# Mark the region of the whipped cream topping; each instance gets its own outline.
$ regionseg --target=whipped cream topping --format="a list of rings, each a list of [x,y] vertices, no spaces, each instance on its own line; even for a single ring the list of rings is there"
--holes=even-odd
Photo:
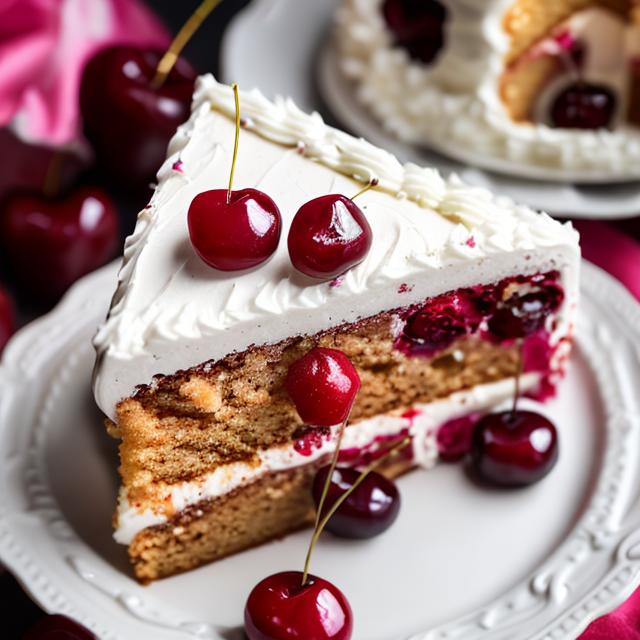
[[[388,129],[407,142],[431,144],[442,149],[464,149],[469,157],[515,161],[519,164],[589,173],[603,172],[621,179],[640,175],[640,129],[620,121],[614,131],[600,130],[593,131],[552,128],[546,124],[516,123],[510,118],[499,96],[498,88],[510,39],[502,27],[502,18],[514,0],[441,0],[449,12],[445,27],[445,46],[433,63],[428,65],[410,59],[406,51],[393,45],[393,39],[380,10],[383,0],[344,0],[336,15],[336,37],[341,71],[356,83],[358,97]],[[603,82],[616,91],[622,114],[628,94],[629,60],[638,55],[640,27],[627,25],[607,11],[593,9],[578,13],[564,24],[568,30],[586,41],[588,50],[583,71],[586,81]]]
[[[173,514],[207,499],[216,498],[259,479],[267,474],[302,466],[330,456],[335,446],[339,427],[335,426],[321,444],[306,455],[297,451],[293,444],[256,452],[257,460],[224,465],[196,480],[157,487],[158,491],[156,503],[137,507],[130,504],[123,489],[120,494],[114,539],[121,544],[129,544],[138,532],[148,527],[166,523]],[[514,379],[508,379],[453,394],[445,400],[415,405],[410,412],[381,415],[351,425],[346,429],[340,451],[369,448],[380,437],[401,435],[406,432],[412,436],[413,458],[416,465],[426,469],[433,467],[439,459],[436,438],[438,428],[449,420],[483,410],[503,402],[509,402],[514,392]],[[533,390],[539,381],[539,374],[527,373],[521,377],[521,391]]]
[[[122,268],[109,316],[94,340],[98,356],[93,380],[96,402],[113,419],[117,402],[133,393],[136,385],[150,383],[154,374],[170,374],[254,345],[272,344],[293,335],[310,334],[383,311],[413,304],[440,293],[485,282],[495,282],[507,276],[559,269],[562,273],[566,300],[560,312],[557,335],[566,334],[577,294],[578,238],[573,228],[479,188],[469,188],[454,177],[446,181],[434,170],[400,163],[393,155],[324,124],[319,114],[304,114],[289,100],[269,101],[256,91],[241,92],[241,113],[245,126],[241,134],[235,187],[257,187],[275,200],[283,216],[283,236],[276,252],[269,261],[250,271],[226,273],[210,269],[196,255],[188,238],[187,207],[198,192],[227,185],[234,138],[234,103],[231,88],[206,75],[198,81],[191,118],[176,134],[169,146],[169,157],[157,175],[159,184],[149,205],[140,213],[134,233],[126,241]],[[288,228],[297,208],[312,198],[329,193],[354,194],[374,176],[380,184],[358,200],[373,231],[373,244],[365,260],[334,283],[315,281],[293,270],[286,247]]]

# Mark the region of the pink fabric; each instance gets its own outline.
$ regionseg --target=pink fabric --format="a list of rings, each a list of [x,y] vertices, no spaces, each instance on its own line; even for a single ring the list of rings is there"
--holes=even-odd
[[[78,94],[84,64],[99,48],[118,43],[128,43],[165,48],[169,39],[166,30],[157,18],[137,0],[0,0],[0,126],[11,124],[18,137],[25,141],[51,146],[69,144],[80,137],[81,129]]]
[[[640,226],[626,224],[626,230],[630,230],[631,236],[610,224],[597,221],[581,221],[575,224],[581,235],[581,244],[584,257],[609,272],[619,280],[640,300],[640,233],[634,235],[634,228],[640,230]],[[593,622],[581,636],[579,640],[640,640],[640,588],[626,602],[613,612]]]

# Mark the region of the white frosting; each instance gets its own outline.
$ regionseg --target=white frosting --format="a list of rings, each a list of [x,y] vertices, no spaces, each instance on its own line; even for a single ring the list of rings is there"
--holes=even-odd
[[[237,488],[248,484],[267,474],[309,464],[332,453],[335,447],[338,427],[334,427],[329,437],[309,455],[304,455],[295,450],[293,444],[256,452],[259,460],[252,463],[236,462],[219,467],[198,480],[167,485],[156,485],[158,490],[157,506],[145,506],[143,510],[131,506],[123,489],[120,494],[115,541],[128,545],[139,531],[145,528],[167,522],[171,513],[178,512],[203,500],[221,496]],[[436,440],[437,428],[451,419],[488,408],[510,399],[514,392],[514,379],[508,379],[494,383],[477,386],[471,390],[455,393],[445,400],[414,406],[416,415],[410,418],[397,414],[382,415],[356,423],[346,429],[341,446],[341,451],[355,448],[362,449],[374,443],[376,437],[398,435],[407,429],[412,437],[414,460],[422,468],[430,468],[437,462],[438,454]],[[521,390],[526,391],[535,387],[539,380],[538,374],[527,373],[521,377]]]
[[[445,150],[455,147],[467,150],[469,157],[491,157],[534,166],[590,172],[605,171],[620,178],[640,176],[640,130],[619,120],[616,130],[585,131],[551,128],[545,124],[515,123],[510,119],[498,94],[498,80],[504,69],[504,60],[510,41],[502,26],[503,15],[514,0],[441,0],[449,12],[445,27],[445,46],[433,63],[428,65],[412,60],[402,48],[395,47],[380,10],[383,0],[345,0],[338,11],[336,33],[342,71],[356,82],[358,96],[387,127],[402,139],[414,143],[428,143]],[[598,9],[577,13],[567,24],[570,30],[587,41],[588,47],[584,77],[587,81],[600,82],[616,90],[623,111],[628,91],[629,73],[628,60],[640,52],[640,28],[624,25],[620,19]]]
[[[303,114],[290,100],[267,101],[258,91],[241,92],[241,113],[247,124],[241,135],[235,187],[258,187],[276,200],[283,217],[283,238],[271,260],[248,272],[223,273],[210,268],[197,257],[190,243],[186,222],[189,203],[200,191],[227,186],[233,143],[233,96],[230,88],[207,75],[198,81],[191,119],[178,130],[170,145],[168,158],[158,174],[159,183],[150,204],[139,215],[135,231],[126,241],[123,264],[109,317],[94,339],[98,355],[94,379],[95,398],[105,413],[114,418],[116,402],[132,394],[136,385],[149,383],[155,373],[170,374],[257,344],[275,343],[292,335],[309,334],[415,302],[459,287],[495,281],[512,274],[561,269],[567,300],[560,313],[558,336],[567,329],[577,293],[578,241],[574,228],[481,189],[467,187],[454,177],[446,182],[435,170],[400,164],[391,154],[325,125],[318,114]],[[373,176],[381,183],[358,200],[373,230],[373,245],[365,260],[342,277],[339,286],[306,278],[291,267],[285,239],[293,214],[309,199],[332,192],[352,195]]]

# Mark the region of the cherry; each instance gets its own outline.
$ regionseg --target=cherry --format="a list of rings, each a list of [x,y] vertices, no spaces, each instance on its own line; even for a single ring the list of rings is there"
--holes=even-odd
[[[350,199],[342,195],[332,194],[319,197],[309,201],[298,210],[292,222],[288,238],[288,249],[291,260],[295,268],[308,276],[324,279],[334,278],[361,262],[366,256],[371,246],[372,240],[371,229],[361,209]]]
[[[10,297],[7,291],[0,286],[0,354],[15,330],[15,325],[14,308]]]
[[[448,11],[439,0],[385,0],[382,6],[382,10],[384,18],[395,39],[397,45],[406,49],[411,57],[427,64],[434,60],[444,43],[444,25]]]
[[[73,620],[63,615],[56,614],[44,617],[28,630],[24,636],[23,640],[97,640],[96,636],[90,631]]]
[[[555,465],[558,455],[558,438],[555,426],[546,417],[531,411],[510,411],[488,414],[479,420],[474,430],[471,453],[472,463],[480,478],[491,483],[504,486],[520,486],[532,484],[544,477]]]
[[[348,417],[361,383],[357,372],[350,360],[340,351],[327,348],[315,347],[289,367],[285,383],[286,389],[303,421],[318,426],[330,426],[343,423]]]
[[[501,339],[511,339],[527,337],[543,327],[546,319],[550,313],[558,309],[564,297],[562,290],[556,285],[552,283],[543,283],[542,287],[521,294],[517,292],[505,300],[498,302],[493,315],[488,322],[489,329],[493,335]]]
[[[45,182],[47,174],[56,155],[62,152],[57,149],[24,142],[15,135],[9,127],[2,127],[0,131],[0,147],[5,158],[11,158],[10,162],[4,162],[0,174],[0,201],[12,193],[18,191],[39,191]],[[59,187],[68,188],[88,161],[77,154],[69,152],[64,154],[64,160],[58,177]]]
[[[228,189],[216,189],[200,193],[193,199],[188,212],[188,222],[190,238],[194,248],[203,261],[209,265],[220,270],[229,271],[251,268],[263,262],[273,254],[277,248],[281,232],[281,214],[273,200],[266,194],[255,189],[247,189],[232,191],[228,202]]]
[[[307,582],[302,586],[302,572],[294,571],[287,571],[271,575],[264,579],[253,588],[246,602],[244,617],[246,634],[250,640],[349,640],[352,634],[353,620],[351,608],[344,594],[335,586],[326,580],[309,574]]]
[[[16,195],[8,199],[0,220],[0,240],[10,268],[17,282],[34,297],[34,301],[44,304],[52,303],[77,279],[102,265],[115,256],[119,243],[119,227],[117,214],[114,205],[106,194],[98,189],[86,187],[73,193],[65,199],[49,201],[33,195]]]
[[[553,102],[551,108],[551,121],[554,127],[578,129],[593,129],[606,128],[610,126],[616,109],[616,98],[614,93],[608,88],[604,86],[582,82],[575,82],[560,92]]]
[[[397,518],[400,507],[400,495],[394,482],[377,472],[371,471],[330,518],[325,527],[339,537],[361,539],[371,538],[380,534],[390,527]],[[352,487],[361,473],[353,468],[345,467],[334,470],[322,513],[323,517],[337,500]],[[318,508],[330,466],[324,466],[316,473],[312,490],[315,503]]]
[[[81,86],[80,101],[86,135],[96,151],[99,164],[120,185],[137,192],[154,180],[156,172],[164,161],[168,143],[178,126],[188,118],[196,73],[184,59],[179,59],[162,85],[158,87],[152,85],[158,63],[164,52],[145,50],[129,46],[115,46],[101,51],[87,64]]]
[[[414,343],[411,350],[414,353],[419,353],[425,355],[431,355],[448,347],[457,339],[466,335],[466,320],[454,306],[447,305],[435,310],[430,307],[419,311],[409,317],[403,330],[404,337],[409,339]]]

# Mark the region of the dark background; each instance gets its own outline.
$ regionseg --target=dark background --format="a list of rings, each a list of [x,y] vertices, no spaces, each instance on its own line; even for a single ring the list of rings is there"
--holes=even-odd
[[[201,27],[186,47],[183,54],[195,67],[199,73],[211,72],[219,76],[219,51],[222,34],[235,13],[249,4],[250,0],[223,0]],[[4,612],[3,628],[0,632],[0,637],[9,640],[19,640],[26,630],[44,614],[28,597],[9,573],[5,571],[0,576],[0,611]],[[174,35],[199,4],[200,0],[179,1],[175,0],[147,0],[147,4],[165,23]],[[129,201],[118,202],[124,231],[128,232],[132,229],[137,211],[142,207],[144,203]],[[34,314],[26,312],[22,319],[28,319]]]

